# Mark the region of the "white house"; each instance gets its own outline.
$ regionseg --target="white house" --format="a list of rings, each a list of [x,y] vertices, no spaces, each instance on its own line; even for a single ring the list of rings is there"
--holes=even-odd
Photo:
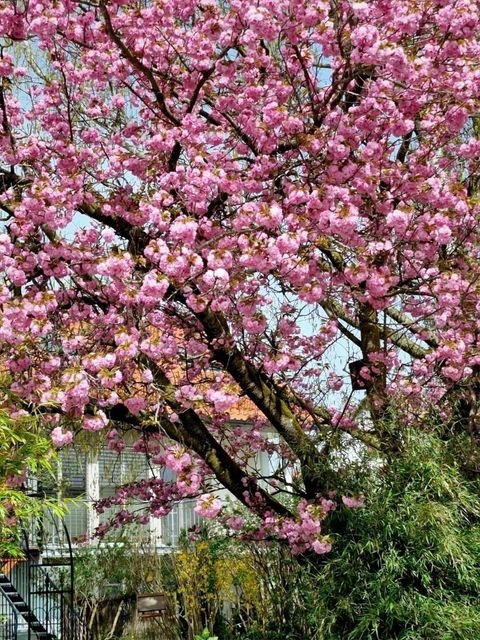
[[[132,447],[127,447],[120,453],[103,448],[98,452],[86,452],[73,447],[65,449],[61,452],[58,476],[59,493],[62,497],[71,499],[64,521],[73,544],[94,539],[95,528],[109,520],[120,507],[116,506],[105,510],[101,515],[95,511],[95,503],[102,499],[113,496],[119,486],[134,481],[148,478],[155,474],[160,474],[167,479],[173,479],[173,474],[167,470],[150,467],[145,454],[134,451]],[[194,512],[196,499],[185,499],[175,505],[167,516],[152,519],[145,527],[145,536],[143,541],[148,543],[153,550],[160,552],[177,546],[181,532],[200,522],[200,517]],[[268,476],[276,470],[279,461],[276,455],[260,451],[250,463],[261,475]],[[139,502],[124,505],[128,510],[141,510],[143,505]],[[52,548],[56,542],[54,538],[57,534],[52,532]],[[227,491],[219,489],[219,493],[229,495]]]

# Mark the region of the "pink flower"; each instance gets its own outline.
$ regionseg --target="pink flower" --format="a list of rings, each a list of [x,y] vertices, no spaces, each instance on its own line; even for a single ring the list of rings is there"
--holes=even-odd
[[[234,405],[238,402],[238,397],[224,392],[220,390],[208,390],[206,394],[206,399],[211,402],[214,406],[215,410],[219,412],[226,412]]]
[[[327,379],[327,385],[329,389],[337,391],[341,389],[343,385],[343,380],[336,374],[334,373],[330,373]]]
[[[195,512],[201,516],[210,519],[216,517],[221,510],[223,506],[221,500],[210,494],[202,494],[197,500],[197,504],[195,508]]]
[[[124,451],[126,444],[121,440],[120,435],[116,429],[112,429],[107,435],[107,441],[108,439],[107,445],[108,449],[112,451],[119,452]]]
[[[189,468],[192,464],[192,460],[190,454],[181,447],[173,447],[166,455],[164,459],[164,463],[166,467],[178,473],[182,472]]]
[[[447,244],[451,241],[452,237],[452,231],[448,226],[444,224],[436,229],[435,233],[436,239],[439,244]]]
[[[73,433],[70,431],[63,431],[61,427],[55,427],[52,431],[50,435],[54,445],[57,447],[60,447],[71,444],[73,440]]]
[[[352,55],[355,62],[362,62],[366,63],[374,61],[379,48],[379,34],[378,30],[374,25],[366,24],[361,24],[352,31],[351,36],[351,41],[355,48],[355,49]]]
[[[140,291],[141,296],[144,298],[151,298],[157,302],[162,300],[168,288],[169,284],[167,279],[161,276],[155,271],[150,271],[145,276]]]
[[[318,554],[323,554],[328,553],[330,552],[332,548],[332,544],[326,540],[324,539],[318,539],[313,541],[312,545],[311,545],[313,550]]]
[[[144,398],[140,397],[132,397],[125,400],[124,403],[127,408],[132,414],[136,415],[145,408],[146,402]]]
[[[93,416],[85,416],[83,420],[83,427],[85,430],[94,432],[103,429],[109,423],[108,419],[103,411],[99,411]]]
[[[13,488],[17,488],[21,486],[25,482],[27,478],[27,472],[26,468],[20,472],[15,475],[9,476],[6,479],[6,483],[8,487]]]
[[[177,489],[181,492],[186,496],[190,496],[196,494],[200,488],[202,480],[202,476],[197,471],[189,470],[179,474],[176,483]]]
[[[364,498],[363,494],[359,494],[358,496],[354,497],[352,497],[342,496],[342,501],[345,506],[349,508],[360,508],[364,506]]]
[[[228,518],[225,522],[226,525],[231,529],[235,531],[238,531],[242,529],[244,525],[244,520],[245,519],[240,516],[233,516]]]
[[[409,223],[410,223],[411,215],[404,211],[397,210],[391,212],[387,215],[386,220],[387,224],[393,229],[398,236],[403,236],[408,227]]]
[[[169,231],[172,238],[185,244],[190,245],[194,242],[197,233],[198,223],[189,217],[179,216],[172,224]]]

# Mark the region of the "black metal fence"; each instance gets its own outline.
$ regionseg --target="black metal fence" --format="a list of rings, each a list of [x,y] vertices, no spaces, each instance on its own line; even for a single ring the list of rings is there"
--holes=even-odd
[[[15,608],[6,598],[0,597],[0,640],[17,640],[17,635],[19,627],[18,618],[18,614]]]
[[[57,546],[53,555],[42,543],[37,534],[39,529],[31,526],[24,536],[24,557],[20,559],[6,558],[0,560],[0,640],[89,640],[89,634],[85,624],[76,611],[74,593],[74,567],[72,550],[67,530],[61,531],[64,544],[61,548]],[[39,530],[48,530],[43,521]]]

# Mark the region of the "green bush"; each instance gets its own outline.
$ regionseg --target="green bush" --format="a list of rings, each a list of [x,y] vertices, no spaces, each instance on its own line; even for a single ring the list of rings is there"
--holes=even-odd
[[[22,529],[35,518],[41,518],[47,509],[58,516],[64,512],[64,507],[55,500],[39,499],[30,495],[25,489],[28,478],[43,475],[53,480],[56,456],[51,439],[44,433],[40,421],[31,417],[12,419],[4,412],[0,410],[0,557],[14,557],[22,555]]]
[[[332,527],[338,531],[333,550],[316,576],[315,608],[310,613],[316,630],[312,637],[321,640],[434,640],[478,640],[480,636],[480,508],[478,484],[463,476],[448,442],[434,435],[407,435],[403,452],[372,474],[366,496],[365,508],[356,510],[341,509],[333,516]]]

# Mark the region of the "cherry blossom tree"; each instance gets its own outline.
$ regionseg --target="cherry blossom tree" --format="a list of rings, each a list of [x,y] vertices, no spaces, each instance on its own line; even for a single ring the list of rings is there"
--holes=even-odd
[[[242,519],[224,516],[220,499],[208,494],[214,477],[258,518],[257,535],[278,535],[297,551],[328,552],[328,511],[361,505],[360,495],[342,493],[341,448],[372,450],[387,458],[402,450],[401,424],[423,429],[424,416],[434,414],[445,438],[466,433],[474,451],[478,440],[477,393],[479,386],[479,205],[480,7],[476,0],[249,0],[3,0],[0,4],[1,235],[0,350],[17,401],[11,412],[41,412],[57,446],[68,444],[79,429],[104,433],[111,449],[122,450],[126,430],[136,434],[136,448],[177,474],[174,483],[153,477],[121,491],[149,503],[147,517],[164,515],[183,496],[199,496],[197,511],[242,530]],[[270,474],[259,474],[251,463],[257,451],[268,451],[277,464]],[[118,523],[135,517],[121,510]]]

